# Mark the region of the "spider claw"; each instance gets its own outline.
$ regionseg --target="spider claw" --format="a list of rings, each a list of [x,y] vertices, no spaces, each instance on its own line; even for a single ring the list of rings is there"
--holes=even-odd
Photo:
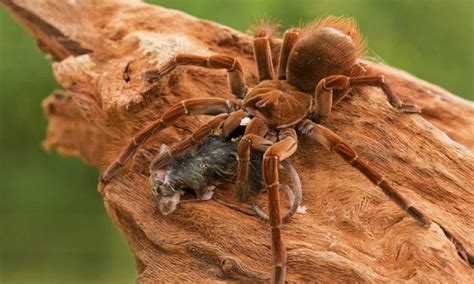
[[[105,176],[104,178],[104,175],[100,175],[99,179],[100,183],[102,183],[104,185],[108,184],[109,180],[109,178],[108,180]]]
[[[116,161],[114,161],[102,174],[100,177],[100,181],[105,184],[106,184],[119,173],[122,169],[122,164]]]
[[[148,82],[152,82],[160,80],[162,78],[161,74],[162,73],[157,70],[151,70],[144,73],[143,72],[143,77],[145,77],[146,78]]]
[[[408,215],[409,215],[412,217],[419,223],[425,227],[429,227],[431,223],[430,219],[427,217],[420,211],[414,207],[413,206],[409,206],[406,211]]]
[[[407,104],[402,104],[399,108],[398,106],[398,110],[404,113],[413,114],[421,113],[421,109],[416,106],[417,105]]]

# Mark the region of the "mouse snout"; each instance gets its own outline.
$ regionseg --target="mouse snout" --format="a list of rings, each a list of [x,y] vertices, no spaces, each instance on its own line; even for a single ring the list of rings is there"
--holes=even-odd
[[[180,193],[178,192],[173,193],[175,194],[163,196],[162,194],[160,198],[158,198],[159,208],[161,212],[163,215],[167,215],[171,213],[176,210],[178,203],[179,205],[180,197]]]

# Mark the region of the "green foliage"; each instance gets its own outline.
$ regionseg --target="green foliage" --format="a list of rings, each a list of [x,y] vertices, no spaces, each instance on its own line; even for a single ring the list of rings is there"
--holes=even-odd
[[[0,8],[0,228],[0,283],[74,283],[78,282],[103,283],[131,283],[134,278],[133,261],[124,241],[105,214],[100,196],[96,190],[97,172],[76,159],[60,157],[56,154],[44,154],[40,144],[46,132],[46,123],[40,107],[41,100],[53,90],[58,87],[51,75],[50,63],[35,47],[34,40],[7,13],[4,9]],[[267,1],[245,0],[237,1],[223,0],[179,1],[158,0],[149,2],[177,9],[245,31],[262,16],[268,16],[281,22],[282,29],[326,15],[344,15],[356,18],[363,33],[367,37],[370,49],[386,63],[398,67],[436,84],[470,100],[474,100],[473,69],[473,5],[471,1],[427,1],[384,1],[370,0],[358,1],[335,1],[279,0]]]
[[[98,172],[75,158],[65,158],[58,155],[45,153],[42,149],[41,142],[45,136],[46,122],[40,106],[42,99],[59,86],[55,82],[52,76],[50,63],[36,48],[33,38],[16,23],[2,7],[0,11],[0,208],[0,283],[133,283],[135,276],[134,262],[125,242],[107,216],[103,207],[100,195],[96,189]]]

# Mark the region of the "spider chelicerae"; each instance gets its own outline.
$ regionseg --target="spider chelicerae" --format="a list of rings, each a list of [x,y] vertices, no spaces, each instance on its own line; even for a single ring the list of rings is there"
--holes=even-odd
[[[278,165],[297,151],[298,134],[306,136],[342,157],[345,161],[358,170],[383,191],[390,199],[422,225],[429,226],[430,219],[416,208],[379,173],[360,158],[355,150],[339,136],[319,123],[330,115],[332,108],[358,87],[367,86],[380,87],[393,107],[404,113],[420,113],[416,106],[403,103],[379,74],[369,74],[359,59],[363,56],[365,45],[355,23],[349,18],[328,17],[310,24],[303,29],[291,28],[284,33],[276,74],[273,67],[270,45],[271,30],[267,27],[257,28],[252,42],[258,77],[258,84],[250,88],[246,84],[241,64],[234,58],[222,55],[206,57],[187,54],[179,54],[160,68],[145,73],[150,80],[160,79],[180,65],[198,66],[213,69],[223,69],[227,71],[230,88],[236,99],[204,98],[184,100],[166,110],[161,117],[138,133],[102,175],[102,181],[106,182],[113,178],[152,135],[176,122],[180,117],[192,115],[209,115],[216,116],[187,138],[175,144],[157,157],[152,163],[151,169],[159,169],[210,135],[218,131],[223,138],[229,136],[240,124],[245,116],[251,119],[238,145],[237,156],[236,190],[239,201],[245,202],[249,194],[249,164],[251,151],[263,151],[262,173],[269,200],[269,220],[271,228],[271,243],[273,259],[272,283],[284,283],[286,271],[286,253],[281,234],[282,217],[280,212],[279,179]]]

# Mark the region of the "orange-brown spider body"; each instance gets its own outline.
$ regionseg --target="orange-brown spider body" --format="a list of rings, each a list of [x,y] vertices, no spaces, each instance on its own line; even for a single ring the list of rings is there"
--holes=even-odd
[[[253,88],[245,97],[243,103],[243,108],[254,117],[258,117],[264,119],[268,126],[272,128],[280,129],[296,125],[306,117],[311,109],[312,103],[312,96],[291,85],[284,80],[273,80],[262,82]]]
[[[190,65],[213,69],[223,69],[227,71],[230,90],[237,97],[234,101],[218,98],[204,98],[185,100],[166,110],[161,117],[137,134],[114,162],[103,172],[102,179],[105,183],[117,174],[151,135],[169,126],[185,115],[211,115],[216,116],[184,140],[180,141],[158,156],[152,163],[151,169],[161,168],[176,157],[202,141],[215,131],[225,138],[239,126],[243,118],[251,118],[237,148],[237,170],[236,185],[237,197],[242,202],[247,200],[250,156],[251,151],[263,151],[262,174],[269,201],[269,221],[271,229],[272,265],[272,283],[284,283],[286,276],[286,252],[281,234],[282,217],[280,211],[280,199],[279,164],[297,151],[298,135],[303,135],[339,156],[364,175],[398,206],[422,225],[429,226],[430,219],[393,187],[381,174],[360,158],[355,149],[334,132],[318,123],[329,116],[334,106],[359,86],[379,86],[384,92],[390,104],[399,111],[409,113],[419,113],[419,108],[403,103],[379,74],[368,75],[363,65],[358,62],[364,51],[364,43],[353,21],[349,19],[328,17],[302,29],[290,29],[285,32],[281,46],[277,71],[274,71],[270,45],[271,33],[267,27],[257,29],[252,44],[259,83],[251,89],[247,87],[241,63],[231,57],[220,55],[205,57],[181,53],[160,68],[146,73],[149,79],[160,79],[179,65]]]

